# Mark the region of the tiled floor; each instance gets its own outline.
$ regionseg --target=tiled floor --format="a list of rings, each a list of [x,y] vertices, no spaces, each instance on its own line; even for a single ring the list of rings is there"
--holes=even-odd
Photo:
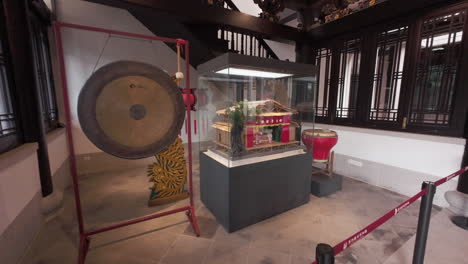
[[[334,245],[370,223],[398,204],[404,201],[405,197],[392,192],[349,179],[345,179],[342,191],[326,198],[311,197],[311,201],[305,205],[231,234],[226,233],[199,200],[199,189],[198,166],[195,160],[194,194],[198,218],[202,235],[199,239],[195,237],[187,220],[183,213],[172,215],[93,236],[86,263],[138,264],[143,263],[180,264],[184,263],[225,264],[302,264],[309,263],[314,259],[316,243],[323,242]],[[146,177],[146,167],[115,173],[89,175],[81,181],[82,200],[87,229],[157,211],[179,207],[186,204],[187,200],[156,208],[148,208],[146,204],[149,193],[149,184]],[[391,264],[410,262],[417,222],[419,203],[416,203],[378,229],[337,256],[337,263],[386,263]],[[30,249],[23,258],[22,264],[52,264],[75,263],[77,255],[78,231],[75,216],[72,189],[66,195],[63,212],[45,226]],[[467,232],[452,226],[446,212],[434,209],[431,238],[442,239],[444,231],[450,229],[450,237],[457,237],[457,241],[468,243]],[[466,249],[450,260],[462,261],[468,257]],[[431,251],[428,255],[435,255],[438,248],[432,249],[434,243],[428,243]],[[434,263],[464,263],[451,261]]]

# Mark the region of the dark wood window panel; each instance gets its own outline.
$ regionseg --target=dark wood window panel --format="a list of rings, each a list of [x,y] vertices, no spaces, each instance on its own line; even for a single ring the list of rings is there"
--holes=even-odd
[[[361,40],[357,38],[355,39],[345,40],[339,52],[340,56],[340,60],[338,78],[338,90],[335,117],[338,119],[354,119],[356,115],[357,105],[357,98],[359,83],[359,78],[361,59]]]
[[[54,84],[53,80],[52,67],[48,36],[48,26],[33,13],[31,15],[31,25],[32,33],[31,31],[33,54],[35,63],[36,81],[40,92],[44,127],[46,131],[51,131],[57,127],[58,119],[58,110],[56,100]]]
[[[320,48],[317,52],[316,61],[317,71],[316,92],[315,96],[316,116],[318,117],[329,117],[329,102],[331,81],[332,55],[332,49],[328,48]]]
[[[450,13],[440,16],[424,20],[422,24],[420,49],[417,64],[416,82],[412,96],[409,120],[410,123],[443,126],[449,126],[454,104],[453,103],[456,80],[461,61],[463,32],[466,19],[466,12],[463,10]]]
[[[13,92],[14,87],[11,68],[10,56],[8,46],[8,42],[6,37],[5,20],[2,3],[0,1],[0,153],[7,151],[21,144],[21,132],[18,123],[18,117],[16,114],[14,97]]]
[[[373,121],[384,121],[397,122],[399,115],[399,105],[402,88],[403,73],[408,37],[408,26],[401,26],[396,28],[385,30],[377,35],[377,47],[373,85],[370,110],[369,115],[369,119]]]
[[[321,41],[315,48],[315,62],[318,70],[316,96],[314,100],[316,107],[316,121],[326,123],[358,127],[461,137],[464,133],[468,108],[467,100],[468,66],[468,22],[466,18],[468,10],[468,0],[461,3],[453,4],[441,8],[422,10],[409,17],[399,18],[363,29],[357,29],[353,32]]]
[[[315,88],[311,80],[302,80],[298,79],[293,79],[292,90],[292,106],[298,110],[299,114],[298,118],[302,121],[307,122],[314,122],[316,112],[314,100],[316,95],[311,91]]]

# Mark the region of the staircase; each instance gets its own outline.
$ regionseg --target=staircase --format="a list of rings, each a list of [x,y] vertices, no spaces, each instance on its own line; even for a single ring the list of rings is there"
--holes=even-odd
[[[145,26],[156,35],[173,38],[182,38],[188,40],[191,46],[191,64],[195,67],[217,56],[227,52],[231,52],[246,55],[266,58],[279,59],[276,55],[264,40],[260,36],[224,25],[210,24],[203,24],[192,22],[182,21],[173,16],[158,12],[148,8],[141,8],[133,6],[127,6],[126,9]],[[235,11],[240,11],[231,0],[189,0],[192,1],[200,1],[200,5],[214,5],[218,7]],[[175,45],[168,44],[168,45],[175,50]]]

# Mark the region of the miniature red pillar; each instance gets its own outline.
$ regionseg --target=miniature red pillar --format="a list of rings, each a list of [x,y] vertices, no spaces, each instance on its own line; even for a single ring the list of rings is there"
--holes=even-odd
[[[247,148],[252,148],[254,145],[254,136],[255,138],[254,132],[254,128],[252,127],[247,127],[246,134],[247,138],[246,139],[246,144]]]
[[[291,126],[287,125],[283,125],[282,128],[281,138],[281,142],[286,143],[290,141],[289,138],[290,140],[290,131],[289,127]]]

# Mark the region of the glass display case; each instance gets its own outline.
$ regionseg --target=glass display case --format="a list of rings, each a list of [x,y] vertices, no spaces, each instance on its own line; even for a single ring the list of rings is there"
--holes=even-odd
[[[314,123],[316,77],[315,66],[291,62],[227,53],[198,66],[199,82],[197,92],[197,107],[199,132],[200,150],[204,152],[209,152],[228,163],[248,158],[260,158],[269,155],[280,155],[285,152],[298,151],[304,152],[301,143],[301,125],[303,121]]]

